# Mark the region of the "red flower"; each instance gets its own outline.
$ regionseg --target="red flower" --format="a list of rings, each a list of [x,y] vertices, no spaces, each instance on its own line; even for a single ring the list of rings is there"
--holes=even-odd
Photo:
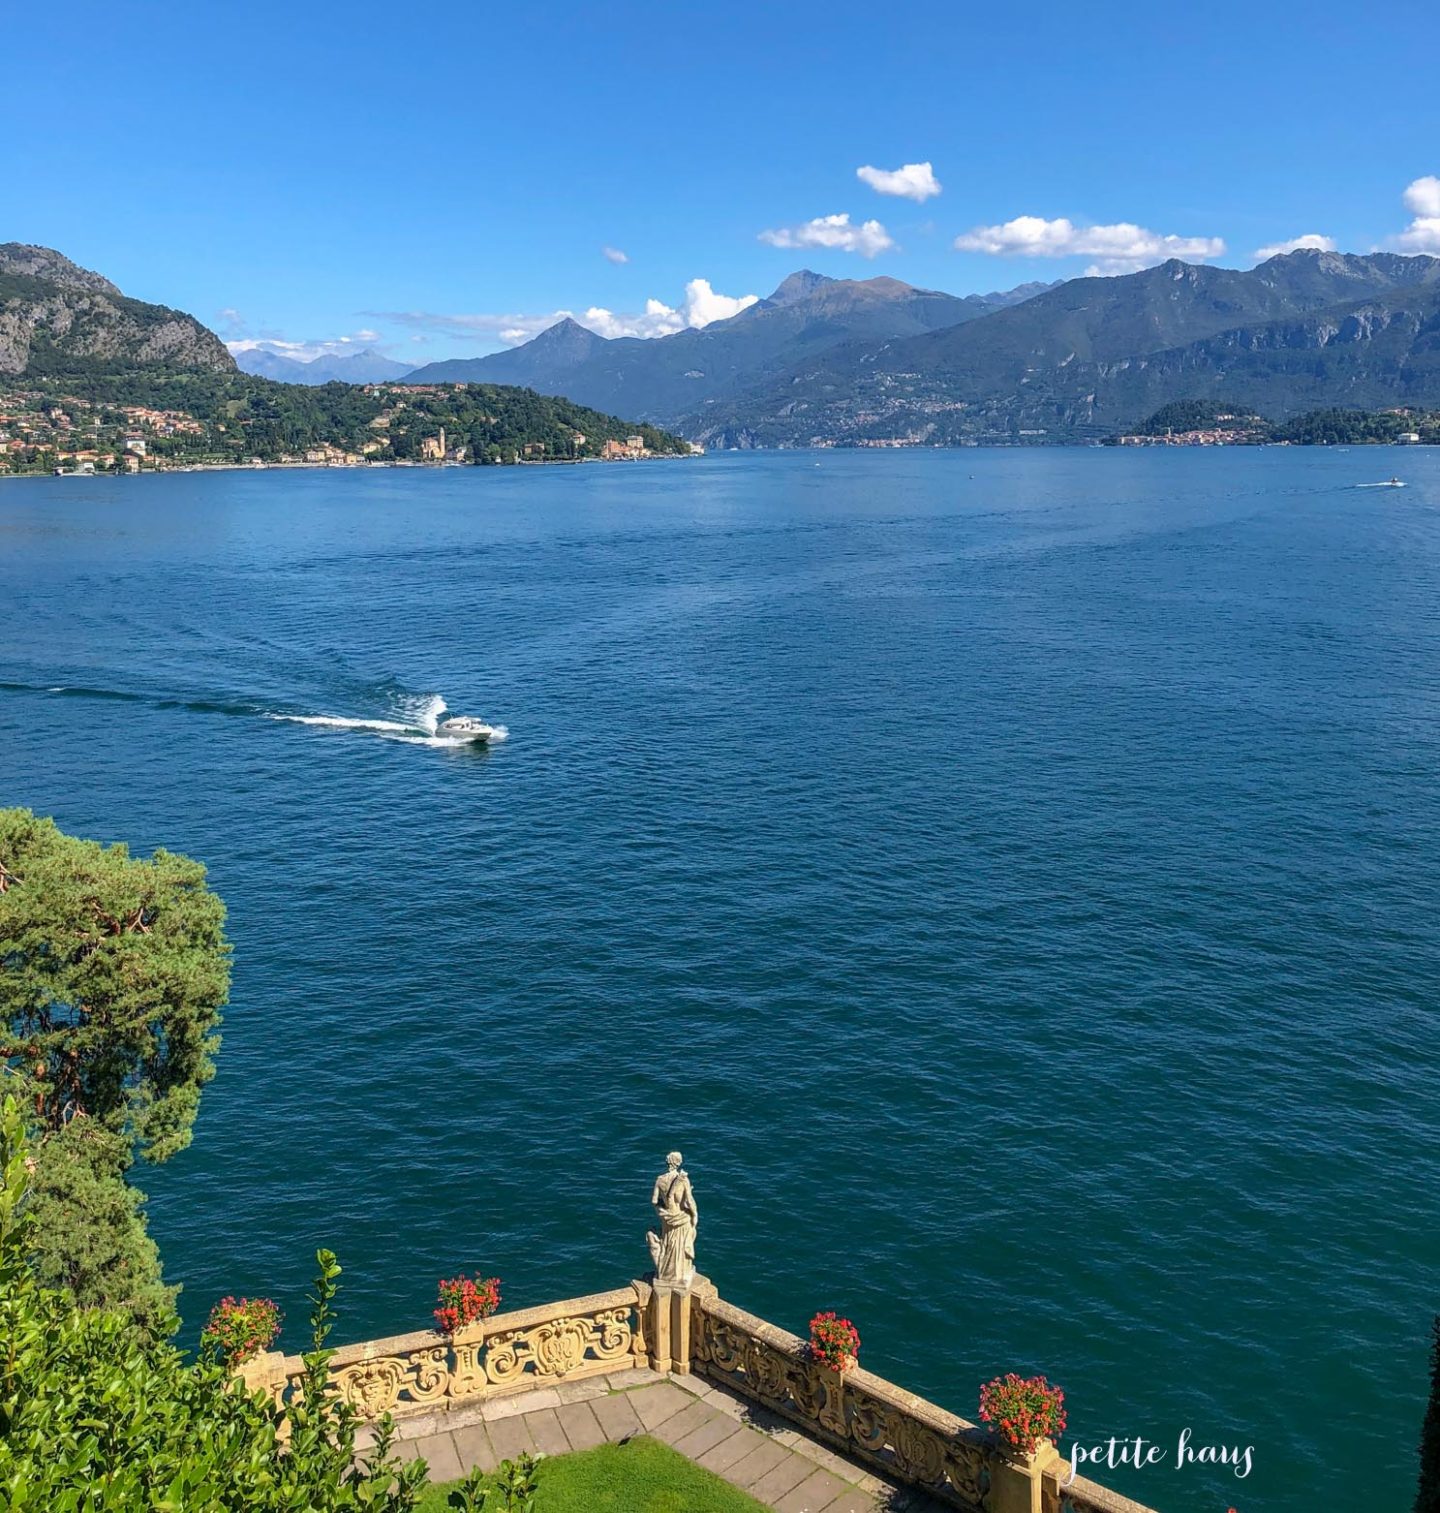
[[[238,1366],[269,1347],[278,1335],[283,1320],[278,1306],[268,1298],[249,1299],[226,1296],[216,1303],[202,1332],[202,1340],[213,1345],[231,1368]]]
[[[437,1330],[443,1333],[453,1333],[476,1320],[490,1316],[498,1309],[501,1299],[499,1278],[478,1279],[463,1274],[451,1279],[442,1279],[437,1283],[439,1306],[434,1311]]]
[[[1034,1455],[1042,1439],[1056,1440],[1066,1428],[1062,1389],[1050,1385],[1044,1376],[1024,1378],[1013,1372],[993,1379],[981,1387],[979,1410],[982,1421],[997,1426],[1000,1436],[1015,1449]]]
[[[812,1359],[823,1362],[832,1369],[842,1371],[854,1364],[860,1348],[860,1335],[850,1320],[838,1317],[832,1310],[815,1314],[810,1323],[810,1338],[809,1347]]]

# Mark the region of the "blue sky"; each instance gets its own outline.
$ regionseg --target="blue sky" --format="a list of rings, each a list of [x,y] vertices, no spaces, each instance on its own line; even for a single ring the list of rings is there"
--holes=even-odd
[[[1248,267],[1259,249],[1318,234],[1343,250],[1439,250],[1440,90],[1435,86],[1440,7],[1403,0],[1377,11],[1342,0],[1240,5],[896,3],[578,4],[541,0],[510,6],[443,0],[411,8],[362,0],[232,4],[73,0],[62,7],[0,0],[0,140],[7,144],[0,238],[53,245],[136,296],[186,308],[233,339],[376,346],[415,362],[493,350],[569,310],[605,332],[655,332],[727,312],[803,265],[840,277],[885,274],[959,294],[1139,265],[1171,254]]]

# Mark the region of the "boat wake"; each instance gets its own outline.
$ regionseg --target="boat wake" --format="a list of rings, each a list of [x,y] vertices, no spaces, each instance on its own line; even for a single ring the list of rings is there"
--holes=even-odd
[[[445,748],[456,748],[475,744],[471,739],[437,734],[440,718],[449,709],[445,699],[437,694],[399,700],[398,719],[379,719],[330,715],[305,715],[267,711],[267,718],[309,726],[370,733],[387,739]],[[508,739],[508,728],[494,725],[489,740],[495,742]]]
[[[390,696],[395,712],[390,718],[372,718],[325,714],[296,713],[268,708],[258,702],[177,697],[80,685],[0,681],[0,693],[39,694],[59,698],[110,701],[147,706],[161,711],[174,710],[255,718],[339,731],[351,731],[397,741],[452,749],[477,745],[473,739],[438,734],[438,724],[449,706],[439,694]],[[509,732],[504,725],[491,725],[488,741],[491,745],[506,740]]]

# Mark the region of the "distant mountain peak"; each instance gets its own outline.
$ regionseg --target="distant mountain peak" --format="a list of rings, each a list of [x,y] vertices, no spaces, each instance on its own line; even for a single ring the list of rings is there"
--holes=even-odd
[[[1349,254],[1313,247],[1302,247],[1273,255],[1258,266],[1288,266],[1311,265],[1330,273],[1355,273],[1363,270],[1364,260]]]
[[[802,269],[788,276],[776,289],[769,298],[769,303],[783,305],[797,302],[806,298],[821,286],[837,282],[833,278],[819,274],[807,269]]]
[[[921,289],[887,275],[880,275],[867,280],[857,281],[860,286],[879,296],[890,298],[901,298],[914,294],[935,294],[941,291]]]
[[[1058,279],[1051,281],[1030,281],[1016,286],[1008,290],[998,290],[983,294],[966,296],[967,300],[976,301],[999,308],[1020,303],[1060,286],[1066,280]]]
[[[582,353],[605,344],[606,339],[569,316],[565,316],[561,320],[539,332],[528,345],[543,350],[569,350]]]

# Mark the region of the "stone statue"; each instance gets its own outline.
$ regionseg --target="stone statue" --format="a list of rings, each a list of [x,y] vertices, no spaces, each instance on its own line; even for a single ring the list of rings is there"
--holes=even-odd
[[[682,1165],[683,1158],[679,1152],[671,1152],[667,1157],[667,1170],[656,1179],[651,1200],[661,1224],[660,1234],[648,1232],[647,1237],[657,1284],[688,1287],[694,1275],[695,1237],[698,1224],[698,1212],[689,1177]]]

